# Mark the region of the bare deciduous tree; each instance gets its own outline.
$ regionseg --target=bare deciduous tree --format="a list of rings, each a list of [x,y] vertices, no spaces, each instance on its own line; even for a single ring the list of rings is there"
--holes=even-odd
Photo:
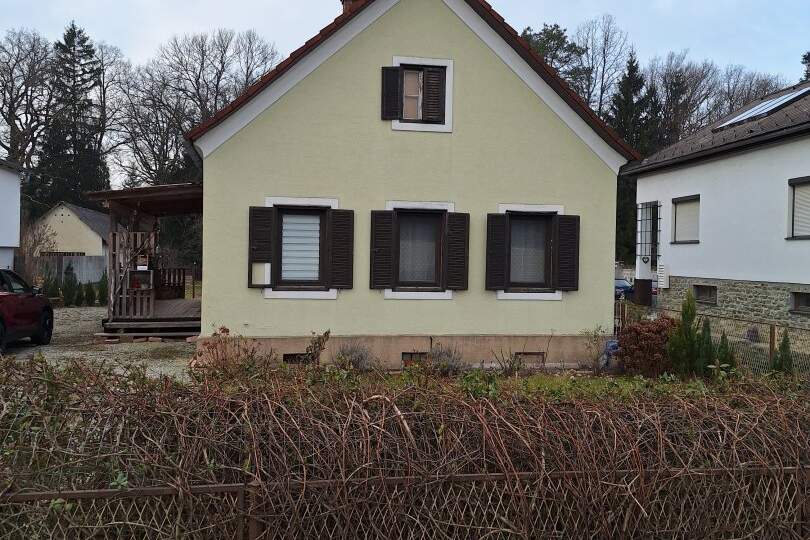
[[[600,116],[604,117],[616,84],[622,74],[630,49],[629,41],[626,32],[619,28],[612,15],[605,14],[600,17],[588,21],[579,26],[575,34],[575,40],[579,46],[584,47],[585,51],[581,59],[586,76],[582,96]]]
[[[23,30],[9,30],[0,42],[0,149],[3,149],[9,158],[27,167],[32,165],[40,135],[47,124],[50,115],[53,95],[48,80],[52,55],[51,44],[42,36],[35,31]]]
[[[24,278],[30,283],[39,283],[44,276],[39,276],[35,257],[39,257],[43,252],[56,251],[55,232],[49,225],[37,222],[26,217],[22,223],[20,239],[20,246],[17,251],[18,255],[22,257],[22,263],[21,272]]]

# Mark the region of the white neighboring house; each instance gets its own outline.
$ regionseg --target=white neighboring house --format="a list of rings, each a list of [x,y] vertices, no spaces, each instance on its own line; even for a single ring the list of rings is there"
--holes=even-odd
[[[14,262],[14,249],[19,247],[20,237],[20,209],[21,205],[20,190],[20,180],[19,167],[10,162],[0,159],[0,269],[12,269]]]
[[[658,280],[660,306],[679,309],[687,290],[693,290],[701,312],[810,328],[810,83],[804,83],[759,99],[693,135],[649,157],[624,167],[621,174],[637,178],[637,202],[639,206],[636,280]]]

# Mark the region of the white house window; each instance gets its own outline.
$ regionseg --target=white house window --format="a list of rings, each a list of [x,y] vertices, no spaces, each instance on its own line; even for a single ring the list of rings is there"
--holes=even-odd
[[[321,223],[321,212],[300,213],[295,211],[283,211],[282,219],[281,282],[318,282],[320,278]]]
[[[689,196],[673,199],[673,212],[674,230],[673,243],[699,243],[700,195]]]
[[[423,79],[423,71],[406,69],[403,73],[403,119],[417,121],[422,120]]]
[[[792,195],[791,230],[790,237],[796,239],[810,239],[810,177],[806,177],[790,180]]]

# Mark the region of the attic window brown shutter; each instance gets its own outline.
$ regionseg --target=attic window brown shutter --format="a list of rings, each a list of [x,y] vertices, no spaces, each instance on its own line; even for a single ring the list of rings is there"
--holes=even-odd
[[[487,221],[486,283],[486,290],[506,290],[507,280],[506,266],[507,260],[507,214],[489,214]]]
[[[469,243],[469,214],[463,213],[448,213],[446,231],[446,265],[445,282],[447,290],[468,290]]]
[[[354,212],[350,210],[339,210],[333,209],[329,213],[330,265],[330,287],[336,289],[353,289],[353,262],[354,240]]]
[[[578,291],[579,274],[580,216],[558,215],[553,218],[553,272],[554,289],[564,291]]]
[[[424,72],[422,116],[424,122],[443,124],[445,120],[446,71],[445,67],[425,67]]]
[[[402,71],[400,67],[382,67],[382,97],[381,112],[382,120],[399,120],[401,116],[402,102]]]
[[[371,211],[371,248],[370,289],[390,289],[394,287],[394,211]]]
[[[249,269],[248,284],[249,288],[271,288],[271,283],[264,283],[264,276],[254,276],[254,265],[261,264],[268,264],[272,262],[273,250],[274,226],[276,219],[276,209],[272,207],[249,207],[249,244],[248,265]]]

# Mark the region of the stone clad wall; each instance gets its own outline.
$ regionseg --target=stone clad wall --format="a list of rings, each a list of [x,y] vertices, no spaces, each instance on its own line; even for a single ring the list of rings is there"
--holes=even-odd
[[[698,312],[709,315],[759,321],[806,329],[810,329],[810,315],[791,313],[791,292],[810,292],[810,285],[782,283],[776,283],[670,276],[670,288],[659,291],[658,300],[658,308],[680,310],[687,291],[694,285],[708,285],[717,287],[717,305],[698,303]]]

